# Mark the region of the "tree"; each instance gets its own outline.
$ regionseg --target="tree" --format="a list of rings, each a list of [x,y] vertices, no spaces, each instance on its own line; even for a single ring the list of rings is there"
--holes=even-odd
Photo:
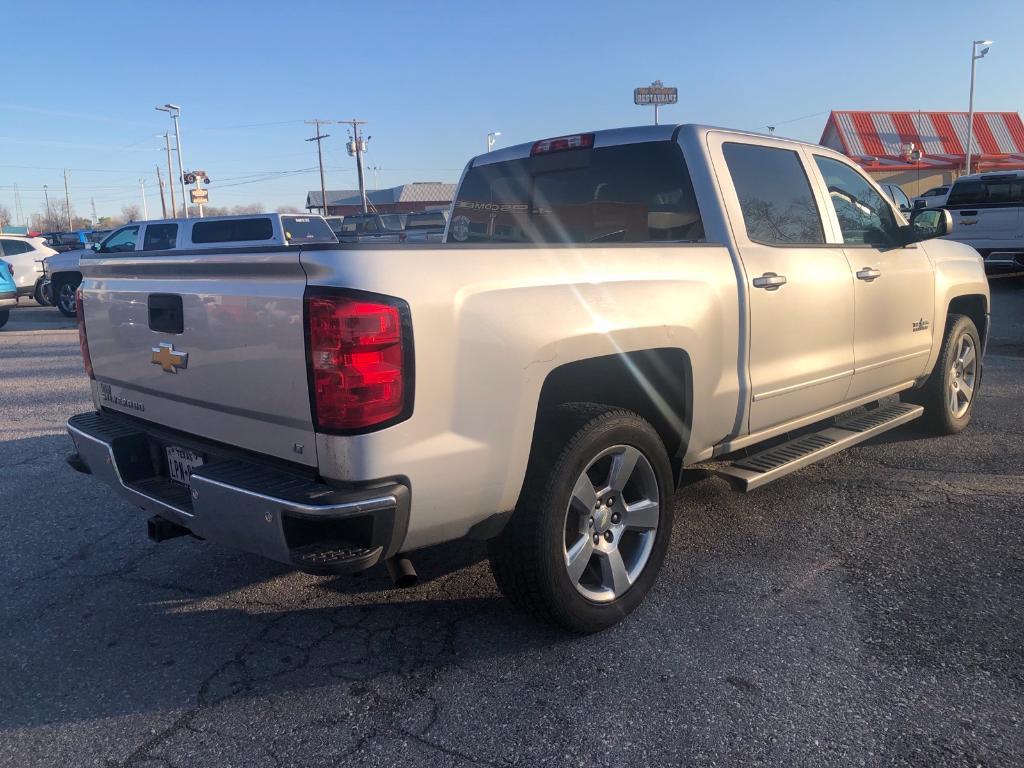
[[[10,211],[6,206],[0,204],[0,228],[8,226],[11,224],[12,219]]]
[[[305,212],[295,206],[287,205],[280,206],[275,210],[279,213],[284,214],[301,214]]]
[[[121,219],[126,222],[141,220],[141,213],[138,205],[132,204],[122,206],[121,213]]]

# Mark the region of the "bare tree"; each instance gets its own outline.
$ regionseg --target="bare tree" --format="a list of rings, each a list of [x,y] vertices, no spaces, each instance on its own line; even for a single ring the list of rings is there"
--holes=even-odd
[[[6,206],[0,204],[0,228],[8,226],[11,224],[12,219],[10,211]]]
[[[141,214],[139,206],[134,204],[130,204],[122,207],[121,212],[121,218],[125,221],[137,221],[141,219]]]
[[[283,214],[300,214],[305,213],[301,209],[295,206],[287,205],[276,207],[276,212]]]

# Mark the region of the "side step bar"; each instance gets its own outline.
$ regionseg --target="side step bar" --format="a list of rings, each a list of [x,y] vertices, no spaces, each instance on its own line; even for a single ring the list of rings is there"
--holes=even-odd
[[[894,403],[852,417],[816,432],[806,434],[782,444],[718,468],[713,471],[726,478],[744,492],[748,492],[872,437],[920,417],[924,410],[922,406],[904,403]]]

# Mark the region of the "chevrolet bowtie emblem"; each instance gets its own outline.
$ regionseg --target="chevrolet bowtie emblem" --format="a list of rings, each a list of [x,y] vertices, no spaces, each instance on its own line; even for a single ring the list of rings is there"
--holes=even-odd
[[[175,351],[172,343],[162,342],[156,347],[152,348],[151,362],[162,367],[163,371],[170,373],[177,373],[179,368],[187,368],[188,357],[188,353],[184,352]]]

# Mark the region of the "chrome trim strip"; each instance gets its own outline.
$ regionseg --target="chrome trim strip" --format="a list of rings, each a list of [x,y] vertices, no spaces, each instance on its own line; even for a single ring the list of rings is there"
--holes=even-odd
[[[756,402],[797,391],[803,389],[837,380],[854,374],[855,370],[846,370],[820,378],[811,380],[782,388],[761,393],[755,393],[752,399]]]

